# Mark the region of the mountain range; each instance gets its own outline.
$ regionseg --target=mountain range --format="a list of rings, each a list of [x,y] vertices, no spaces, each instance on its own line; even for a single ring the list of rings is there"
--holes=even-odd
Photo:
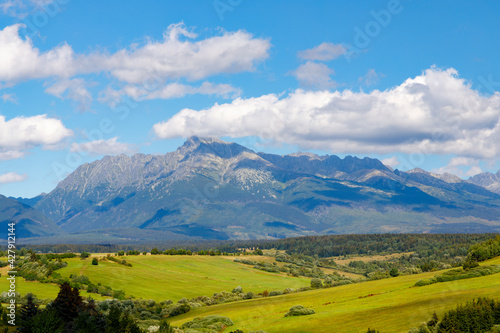
[[[279,238],[306,235],[354,233],[403,232],[500,232],[500,174],[484,173],[465,180],[450,174],[439,175],[417,168],[406,172],[391,169],[377,159],[350,157],[340,158],[333,155],[320,156],[309,153],[297,153],[284,156],[255,152],[243,146],[213,138],[191,137],[175,151],[162,155],[107,156],[100,160],[80,166],[49,193],[30,199],[0,197],[0,222],[16,221],[23,229],[22,238],[32,237],[31,242],[130,242],[154,240]]]

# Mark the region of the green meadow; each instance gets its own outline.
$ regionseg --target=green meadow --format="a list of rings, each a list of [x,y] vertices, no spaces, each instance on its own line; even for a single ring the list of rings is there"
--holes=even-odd
[[[286,288],[297,288],[309,286],[310,279],[302,277],[293,277],[260,271],[246,265],[235,263],[230,259],[220,257],[200,256],[168,256],[164,255],[152,256],[123,256],[133,267],[124,266],[111,261],[100,261],[97,266],[91,264],[91,257],[84,260],[77,258],[64,260],[69,264],[56,272],[68,277],[72,274],[88,276],[94,285],[100,283],[110,287],[114,290],[124,290],[127,296],[134,296],[135,298],[152,299],[156,301],[171,300],[175,302],[184,297],[191,298],[199,296],[212,296],[215,292],[230,291],[239,285],[246,291],[260,293],[266,290],[282,290]],[[53,298],[57,295],[58,289],[56,285],[20,280],[18,284],[19,291],[23,294],[28,291],[34,293],[40,298]],[[93,298],[98,299],[97,294],[90,294]],[[2,282],[7,286],[7,281],[3,278]]]
[[[248,331],[261,329],[270,333],[297,332],[365,332],[369,327],[385,332],[406,332],[410,329],[429,319],[434,310],[439,314],[456,307],[457,303],[463,303],[476,297],[488,297],[500,300],[500,274],[442,283],[421,287],[414,287],[415,281],[433,276],[441,272],[431,272],[422,274],[405,276],[317,290],[272,297],[249,300],[194,309],[188,313],[172,319],[171,323],[177,326],[196,317],[216,314],[230,317],[235,324],[230,330],[242,329]],[[283,317],[289,308],[298,304],[314,309],[316,314],[308,316],[292,317]],[[500,264],[500,258],[484,262],[483,265]]]
[[[436,271],[398,277],[271,297],[259,298],[192,309],[189,313],[171,318],[171,324],[178,326],[197,317],[217,314],[231,318],[235,324],[223,332],[229,332],[240,328],[246,332],[261,329],[269,333],[298,332],[365,332],[369,327],[385,332],[405,332],[430,318],[434,310],[439,315],[461,303],[479,297],[500,298],[500,273],[481,277],[434,284],[420,287],[413,286],[418,280],[431,277],[444,271]],[[91,265],[91,259],[66,259],[68,266],[57,271],[64,276],[75,274],[88,276],[93,283],[107,285],[116,290],[124,290],[127,296],[160,301],[170,299],[175,302],[183,297],[210,296],[223,290],[230,291],[237,286],[241,286],[245,292],[251,291],[257,294],[265,290],[271,291],[309,286],[310,279],[260,271],[249,266],[233,262],[231,257],[149,255],[124,257],[133,267],[128,267],[109,261],[99,261],[99,266]],[[32,292],[39,298],[55,298],[59,289],[57,285],[25,281],[19,277],[16,289],[22,294]],[[283,317],[289,308],[299,304],[315,310],[315,315],[295,317]],[[482,265],[500,264],[500,258],[482,262]],[[7,291],[7,281],[2,273],[0,288]],[[89,294],[95,299],[104,299],[101,295]],[[83,296],[90,295],[82,291]]]

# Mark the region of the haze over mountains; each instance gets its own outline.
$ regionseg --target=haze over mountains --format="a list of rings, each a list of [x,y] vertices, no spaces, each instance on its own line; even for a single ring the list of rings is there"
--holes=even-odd
[[[475,176],[466,181],[449,174],[439,175],[416,169],[406,172],[390,169],[377,159],[352,157],[320,156],[308,153],[300,153],[282,156],[255,152],[238,144],[225,142],[218,139],[191,137],[176,151],[162,155],[107,156],[102,159],[79,167],[48,194],[31,199],[18,199],[22,202],[0,196],[0,219],[2,225],[13,220],[23,227],[21,237],[34,237],[33,242],[63,242],[68,240],[86,242],[126,242],[159,239],[165,240],[197,238],[224,239],[278,238],[303,235],[322,234],[392,232],[500,232],[500,171],[496,174],[486,173]]]

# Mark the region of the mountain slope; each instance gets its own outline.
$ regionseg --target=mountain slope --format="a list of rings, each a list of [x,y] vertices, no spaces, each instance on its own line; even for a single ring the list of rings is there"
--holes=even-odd
[[[176,151],[162,155],[107,156],[101,160],[81,166],[35,204],[37,208],[54,221],[66,232],[83,233],[95,230],[112,230],[116,234],[121,228],[126,235],[130,235],[130,230],[155,230],[185,237],[230,239],[274,238],[327,233],[408,232],[431,232],[461,225],[471,231],[500,231],[500,195],[450,175],[437,175],[420,170],[406,172],[392,171],[376,159],[351,157],[321,156],[303,153],[282,156],[255,152],[237,144],[225,142],[218,139],[191,137]]]
[[[40,237],[58,235],[62,233],[60,229],[54,222],[50,220],[38,211],[27,205],[1,195],[0,196],[0,235],[5,238],[8,232],[8,224],[14,222],[16,223],[15,232],[17,238],[36,237]]]
[[[474,184],[485,188],[490,191],[500,194],[500,170],[495,174],[488,172],[479,174],[469,178],[468,180],[469,182]]]

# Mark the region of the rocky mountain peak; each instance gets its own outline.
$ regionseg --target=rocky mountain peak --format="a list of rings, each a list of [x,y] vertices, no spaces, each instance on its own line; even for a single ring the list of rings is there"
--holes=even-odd
[[[177,152],[182,155],[186,156],[194,154],[212,154],[216,156],[220,157],[224,159],[232,158],[237,156],[243,152],[248,152],[253,153],[253,151],[245,147],[235,143],[226,142],[221,140],[217,138],[210,137],[206,138],[203,137],[191,136],[185,142],[182,146],[178,148]]]

